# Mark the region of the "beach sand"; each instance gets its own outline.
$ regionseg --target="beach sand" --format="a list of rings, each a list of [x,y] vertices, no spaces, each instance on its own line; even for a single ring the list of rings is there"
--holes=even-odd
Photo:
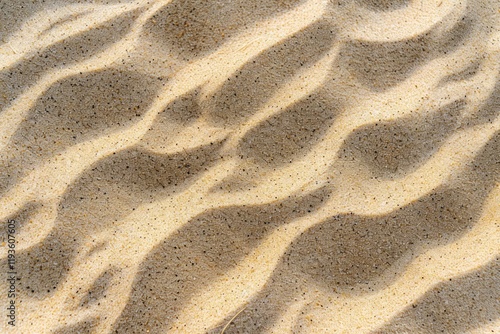
[[[498,0],[383,0],[282,0],[248,1],[164,0],[150,1],[0,0],[0,208],[1,236],[0,333],[494,333],[500,331],[500,7]]]

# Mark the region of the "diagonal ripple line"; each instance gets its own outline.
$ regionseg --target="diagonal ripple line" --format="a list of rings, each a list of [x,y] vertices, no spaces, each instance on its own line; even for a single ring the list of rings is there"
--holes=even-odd
[[[111,5],[103,5],[99,6],[91,5],[70,5],[65,7],[42,11],[36,14],[25,23],[21,28],[8,38],[6,42],[0,46],[0,69],[4,70],[9,67],[39,50],[47,47],[79,33],[89,30],[89,26],[95,26],[117,17],[122,14],[135,10],[144,6],[147,2],[142,3]],[[61,24],[57,24],[59,21],[65,21]]]
[[[145,22],[160,9],[163,4],[172,1],[170,0],[158,2],[138,18],[128,34],[122,40],[115,42],[112,46],[84,61],[62,69],[52,71],[44,75],[37,83],[30,87],[13,101],[0,115],[0,151],[4,149],[24,119],[29,109],[33,107],[38,98],[49,88],[58,81],[64,78],[101,69],[111,64],[118,59],[134,46]]]
[[[69,148],[59,156],[54,157],[33,173],[29,175],[5,196],[0,201],[0,206],[5,208],[4,216],[8,215],[36,194],[46,197],[53,193],[62,193],[67,186],[86,168],[102,157],[131,146],[137,143],[147,131],[157,115],[172,101],[177,97],[207,82],[210,78],[210,68],[227,67],[232,73],[251,58],[290,35],[314,22],[320,17],[325,6],[324,1],[310,0],[303,5],[287,13],[259,24],[257,32],[255,27],[248,32],[244,32],[233,41],[229,42],[207,57],[185,67],[174,76],[170,85],[164,90],[138,123],[130,128],[122,132],[81,143]],[[28,98],[33,103],[34,99],[28,92],[22,95],[17,104],[20,107],[13,106],[2,115],[6,122],[0,124],[0,133],[4,134],[0,140],[0,150],[5,146],[17,127],[23,121]],[[57,179],[55,184],[50,185],[51,191],[42,187],[33,188],[33,180],[38,179],[40,175],[48,175],[50,170],[70,170],[70,172]],[[261,42],[255,44],[241,52],[242,45],[246,45],[246,41],[262,35]],[[142,16],[141,23],[153,15],[161,6],[157,5]],[[270,28],[279,30],[277,35],[272,38],[264,38]],[[70,73],[75,73],[92,61],[88,61],[72,69]],[[43,84],[43,90],[47,89],[53,82],[58,81],[52,78]],[[137,26],[130,34],[136,37],[141,26]],[[126,52],[126,48],[121,44],[116,44],[122,52]],[[227,66],[227,58],[238,60]],[[63,77],[68,74],[60,70],[58,77]],[[108,51],[114,55],[120,53],[116,50]],[[23,112],[15,109],[24,108]],[[16,201],[11,200],[15,197]]]

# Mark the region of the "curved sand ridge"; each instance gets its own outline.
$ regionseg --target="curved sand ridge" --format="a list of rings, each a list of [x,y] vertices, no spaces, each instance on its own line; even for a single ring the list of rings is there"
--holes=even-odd
[[[236,332],[375,333],[494,332],[500,328],[499,226],[500,216],[499,93],[500,9],[496,1],[236,1],[219,2],[172,0],[80,4],[66,1],[3,3],[5,28],[1,31],[0,194],[1,221],[16,220],[17,298],[17,321],[15,329],[2,322],[3,329],[21,333],[203,333]],[[1,247],[3,263],[7,263],[7,247]],[[1,293],[2,306],[8,304],[7,294]]]

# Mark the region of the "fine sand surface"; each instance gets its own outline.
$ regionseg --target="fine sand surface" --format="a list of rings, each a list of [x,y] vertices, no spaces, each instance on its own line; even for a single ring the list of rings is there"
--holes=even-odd
[[[152,0],[146,1],[0,0],[0,275],[0,333],[445,333],[500,333],[500,2],[496,0]]]

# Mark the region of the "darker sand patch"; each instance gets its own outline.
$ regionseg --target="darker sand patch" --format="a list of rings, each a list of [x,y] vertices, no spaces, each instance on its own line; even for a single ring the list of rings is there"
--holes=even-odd
[[[387,215],[376,217],[352,215],[339,215],[316,225],[303,233],[291,244],[264,288],[232,322],[226,333],[251,332],[262,332],[269,329],[287,309],[289,305],[306,296],[309,289],[320,289],[327,293],[342,292],[354,295],[369,293],[378,289],[382,276],[386,285],[388,277],[396,278],[413,258],[426,249],[452,241],[459,237],[474,225],[481,215],[483,203],[489,193],[500,179],[500,159],[497,153],[500,143],[500,134],[496,134],[483,149],[466,171],[451,183],[442,186],[435,191]],[[219,323],[218,328],[222,328],[229,320],[232,315]]]
[[[110,47],[112,44],[118,42],[130,29],[134,21],[140,13],[140,10],[136,10],[121,15],[102,24],[88,30],[69,37],[44,49],[40,50],[10,67],[0,71],[0,90],[4,93],[0,105],[3,107],[7,106],[24,91],[34,84],[50,71],[55,71],[77,63],[87,59]]]
[[[156,201],[183,190],[218,159],[217,149],[219,145],[207,146],[173,155],[161,155],[133,148],[108,157],[90,167],[65,193],[59,207],[58,214],[55,226],[48,236],[40,243],[18,253],[19,273],[27,298],[46,298],[55,291],[70,270],[74,256],[78,253],[83,241],[92,234],[118,226],[122,219],[133,212],[139,205]],[[96,245],[96,252],[111,245]],[[81,233],[84,230],[91,234]]]
[[[38,166],[44,160],[76,144],[123,129],[140,120],[147,108],[152,102],[160,85],[159,80],[138,73],[116,69],[106,69],[63,79],[51,86],[37,101],[11,139],[0,161],[0,193],[4,192],[13,184]]]
[[[235,36],[237,32],[243,30],[257,21],[266,19],[287,11],[300,4],[304,0],[268,0],[264,1],[226,0],[216,2],[207,0],[173,0],[151,18],[145,25],[145,29],[152,40],[162,46],[168,52],[186,61],[192,60],[205,55],[219,47],[230,38]]]
[[[408,78],[412,72],[434,58],[443,56],[459,48],[471,33],[476,22],[472,17],[465,17],[458,21],[452,29],[444,33],[439,33],[437,27],[421,36],[401,41],[384,43],[353,41],[347,43],[339,53],[339,62],[341,67],[345,67],[357,80],[374,91],[382,92],[395,86]]]
[[[216,126],[225,127],[231,127],[239,124],[262,108],[268,99],[298,72],[315,63],[329,51],[336,37],[335,27],[322,19],[283,41],[266,50],[251,60],[231,76],[221,88],[204,102],[203,106],[207,111],[209,121]]]
[[[239,155],[256,163],[262,168],[280,167],[294,159],[307,153],[321,138],[332,124],[339,111],[340,107],[328,91],[322,90],[309,96],[274,116],[258,124],[243,137],[239,146]]]
[[[448,137],[455,133],[458,128],[462,126],[462,114],[466,105],[465,101],[459,100],[442,107],[425,115],[418,113],[392,121],[383,121],[361,127],[357,129],[347,137],[338,154],[340,164],[344,161],[355,161],[359,164],[368,168],[374,177],[383,178],[401,177],[415,171],[431,158],[434,153],[443,145]]]
[[[500,258],[497,257],[486,265],[475,271],[439,284],[430,290],[413,304],[401,312],[388,323],[378,330],[372,334],[393,334],[406,332],[411,333],[464,333],[491,324],[500,318]]]
[[[177,98],[173,101],[162,111],[158,114],[154,122],[140,141],[145,147],[156,147],[163,148],[174,142],[177,138],[179,133],[186,127],[198,120],[202,113],[202,108],[199,102],[199,90],[194,90],[183,95]]]
[[[319,207],[329,194],[326,188],[304,197],[293,196],[284,201],[266,205],[221,208],[202,213],[173,235],[167,238],[150,252],[142,265],[134,283],[129,302],[114,327],[113,333],[142,333],[146,328],[156,333],[168,332],[170,323],[187,302],[214,280],[235,266],[242,258],[250,253],[272,231],[289,220],[306,215]]]
[[[108,289],[111,285],[116,274],[116,268],[110,268],[102,273],[94,282],[90,288],[86,291],[82,291],[82,296],[80,300],[79,307],[86,307],[94,305],[99,303],[99,301],[106,298],[106,293]]]

